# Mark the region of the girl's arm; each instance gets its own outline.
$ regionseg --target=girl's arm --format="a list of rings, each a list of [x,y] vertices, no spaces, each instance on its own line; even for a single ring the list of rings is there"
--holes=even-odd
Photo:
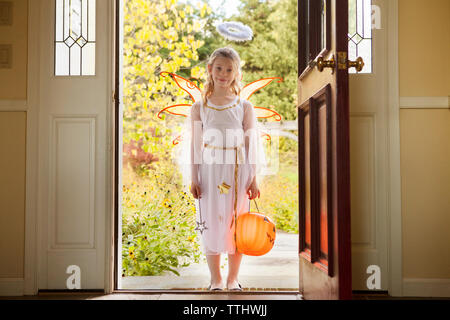
[[[199,165],[202,160],[202,141],[203,131],[201,119],[200,114],[200,102],[195,102],[191,108],[191,178],[193,183],[199,184]]]

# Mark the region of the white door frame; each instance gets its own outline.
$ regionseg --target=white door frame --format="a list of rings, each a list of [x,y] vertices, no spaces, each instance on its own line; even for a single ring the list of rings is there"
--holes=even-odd
[[[38,143],[39,121],[39,99],[40,87],[39,83],[40,61],[39,51],[40,45],[40,1],[29,1],[28,28],[28,80],[27,99],[25,107],[27,114],[26,204],[25,213],[25,263],[23,288],[15,288],[14,292],[21,292],[25,295],[35,295],[38,291],[38,222],[38,162],[39,156]],[[388,5],[388,15],[387,19],[388,27],[388,53],[389,86],[388,106],[389,114],[389,139],[390,191],[388,219],[389,273],[389,293],[393,296],[402,296],[402,254],[401,201],[400,156],[399,110],[398,33],[398,0],[389,0]],[[114,277],[114,262],[112,258],[116,253],[112,252],[114,245],[114,210],[112,203],[114,188],[113,182],[114,166],[114,113],[113,115],[114,105],[112,101],[108,118],[109,130],[111,134],[109,141],[109,172],[107,193],[109,202],[107,207],[105,230],[106,241],[105,252],[105,280],[104,287],[105,293],[113,293]],[[115,1],[110,1],[114,4],[109,6],[108,28],[110,37],[109,41],[111,53],[115,51]],[[115,63],[111,60],[109,73],[112,90],[114,90],[115,74]]]
[[[389,294],[392,296],[403,296],[402,251],[401,190],[400,143],[400,136],[399,113],[400,109],[399,96],[399,82],[398,17],[398,0],[389,0],[387,3],[387,15],[386,19],[388,28],[387,39],[388,100],[389,156],[389,182],[390,188],[389,193],[387,218],[388,226],[388,247],[389,251],[388,255],[389,277]]]

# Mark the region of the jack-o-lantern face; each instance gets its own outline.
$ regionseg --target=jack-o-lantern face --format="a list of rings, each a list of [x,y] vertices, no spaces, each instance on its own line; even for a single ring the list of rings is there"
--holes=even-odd
[[[275,225],[270,218],[260,213],[250,212],[239,216],[237,221],[236,238],[236,243],[238,251],[241,253],[252,256],[257,256],[264,255],[272,249],[275,241],[276,233],[276,229]]]

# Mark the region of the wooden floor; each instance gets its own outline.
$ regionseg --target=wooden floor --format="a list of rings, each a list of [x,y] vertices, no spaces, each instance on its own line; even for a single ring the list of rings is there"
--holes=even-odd
[[[239,292],[233,293],[225,292],[185,293],[123,293],[105,294],[101,292],[74,293],[72,292],[46,292],[33,296],[0,296],[0,300],[302,300],[301,294],[295,293],[287,293],[279,294],[275,293]],[[414,297],[392,297],[384,293],[353,293],[353,300],[450,300],[450,298]]]
[[[8,297],[4,296],[0,296],[0,300],[82,300],[301,300],[301,295],[294,293],[275,294],[267,293],[254,293],[240,292],[234,293],[223,292],[187,293],[160,293],[156,294],[146,293],[119,293],[109,294],[97,293],[46,293],[48,292],[33,296],[14,296]]]
[[[353,300],[450,300],[450,298],[432,297],[394,297],[390,296],[386,293],[353,293]]]

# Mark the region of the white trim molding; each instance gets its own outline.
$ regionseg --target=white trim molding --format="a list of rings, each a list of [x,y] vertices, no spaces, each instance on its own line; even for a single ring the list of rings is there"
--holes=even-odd
[[[24,294],[24,279],[22,278],[0,278],[0,296],[23,296]]]
[[[107,143],[108,154],[109,158],[107,162],[107,171],[109,172],[107,184],[106,196],[107,202],[105,218],[105,256],[104,289],[105,294],[111,294],[114,290],[114,285],[115,267],[114,262],[118,250],[115,250],[114,212],[115,168],[115,102],[110,99],[110,106],[106,115],[107,125],[107,129],[110,134]],[[108,2],[108,22],[109,38],[107,44],[109,48],[109,52],[115,53],[117,44],[115,39],[116,33],[116,10],[119,10],[120,17],[120,21],[123,21],[123,0]],[[110,92],[115,91],[115,82],[116,66],[115,54],[108,55],[109,68],[107,76],[110,84]],[[119,23],[119,32],[123,36],[123,25]],[[119,244],[121,242],[121,232],[118,233]],[[119,252],[119,265],[121,265],[121,255]],[[118,93],[119,100],[122,100],[122,94]],[[119,69],[122,65],[121,57],[119,63]],[[119,54],[119,56],[123,56],[122,48]],[[122,84],[118,85],[122,90]],[[121,230],[120,225],[117,230]],[[119,9],[115,8],[118,4]],[[122,279],[119,276],[119,281]]]
[[[403,296],[408,297],[450,297],[450,279],[444,279],[422,278],[404,278],[403,281]]]
[[[445,97],[400,97],[400,108],[426,109],[450,109],[450,96]]]

